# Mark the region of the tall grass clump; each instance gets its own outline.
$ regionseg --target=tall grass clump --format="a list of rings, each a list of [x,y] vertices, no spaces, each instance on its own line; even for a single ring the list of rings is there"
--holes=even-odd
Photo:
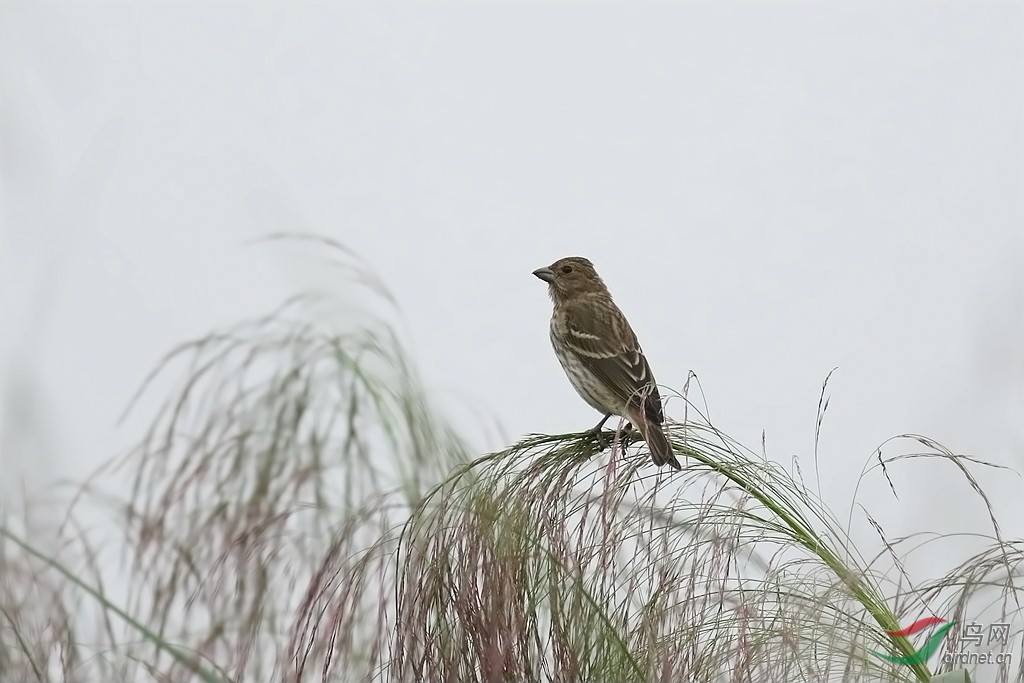
[[[366,308],[329,306],[332,296],[307,292],[265,316],[181,345],[164,359],[143,390],[163,401],[137,447],[111,462],[82,485],[62,525],[39,551],[43,532],[5,521],[0,542],[0,680],[37,681],[439,681],[928,681],[933,674],[924,663],[904,667],[869,654],[913,655],[912,640],[886,635],[927,611],[961,621],[984,610],[1014,624],[1014,644],[1022,640],[1018,587],[1024,542],[1005,539],[975,472],[989,466],[922,437],[901,437],[872,459],[861,484],[887,487],[888,472],[910,458],[929,457],[916,468],[947,461],[961,470],[966,488],[991,514],[987,548],[915,586],[902,567],[928,538],[887,539],[878,510],[862,514],[880,532],[877,547],[855,548],[849,528],[800,476],[723,435],[685,395],[686,420],[666,430],[685,466],[681,474],[657,471],[631,432],[607,431],[610,450],[601,451],[592,434],[530,435],[495,453],[474,456],[436,408],[382,311],[391,310],[390,298],[380,286],[366,286]],[[1020,659],[985,671],[996,681],[1024,681]],[[81,521],[99,510],[120,530],[112,541]],[[372,283],[338,244],[320,242],[347,272]]]

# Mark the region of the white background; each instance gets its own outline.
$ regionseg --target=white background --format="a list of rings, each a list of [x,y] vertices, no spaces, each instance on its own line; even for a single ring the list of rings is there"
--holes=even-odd
[[[758,450],[765,429],[768,457],[811,471],[815,414],[821,381],[836,366],[820,452],[823,493],[845,517],[858,473],[881,440],[903,432],[924,432],[956,450],[1019,469],[1024,465],[1024,180],[1022,9],[1020,3],[732,3],[667,6],[409,6],[343,2],[203,4],[4,4],[0,11],[0,124],[3,237],[3,429],[0,500],[82,476],[138,439],[147,418],[115,430],[115,421],[143,377],[173,344],[269,309],[308,282],[303,257],[246,242],[270,232],[297,231],[327,235],[356,250],[396,293],[409,346],[439,404],[480,450],[500,448],[524,433],[582,431],[598,417],[571,391],[548,345],[549,300],[531,271],[567,254],[593,259],[639,335],[660,383],[679,389],[692,369],[702,381],[717,426]],[[983,530],[981,508],[970,495],[950,503],[949,491],[966,491],[947,463],[916,463],[892,471],[899,499],[875,476],[860,496],[889,532]],[[1010,534],[1022,533],[1021,478],[991,474],[983,479]]]

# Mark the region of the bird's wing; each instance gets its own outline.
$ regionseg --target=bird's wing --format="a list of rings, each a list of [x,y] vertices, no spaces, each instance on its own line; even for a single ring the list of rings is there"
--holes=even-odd
[[[621,311],[610,301],[586,301],[566,308],[566,345],[588,369],[612,388],[621,399],[636,408],[641,408],[641,401],[644,397],[642,409],[647,418],[659,424],[664,422],[662,402],[652,372],[635,335]]]

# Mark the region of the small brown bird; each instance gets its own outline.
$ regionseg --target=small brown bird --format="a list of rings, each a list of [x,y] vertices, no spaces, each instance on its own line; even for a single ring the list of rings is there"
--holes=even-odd
[[[556,355],[575,390],[588,404],[604,415],[593,430],[598,436],[606,421],[613,415],[623,416],[639,429],[649,447],[654,465],[681,468],[661,427],[664,421],[663,407],[653,374],[632,329],[589,260],[581,257],[567,257],[534,271],[534,275],[547,283],[554,307],[550,325],[550,338]]]

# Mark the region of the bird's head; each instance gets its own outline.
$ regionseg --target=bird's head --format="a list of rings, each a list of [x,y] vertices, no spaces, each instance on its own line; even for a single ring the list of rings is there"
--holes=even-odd
[[[589,260],[582,257],[568,257],[557,260],[550,265],[533,271],[535,276],[549,284],[549,294],[556,303],[582,295],[608,292],[605,285]]]

